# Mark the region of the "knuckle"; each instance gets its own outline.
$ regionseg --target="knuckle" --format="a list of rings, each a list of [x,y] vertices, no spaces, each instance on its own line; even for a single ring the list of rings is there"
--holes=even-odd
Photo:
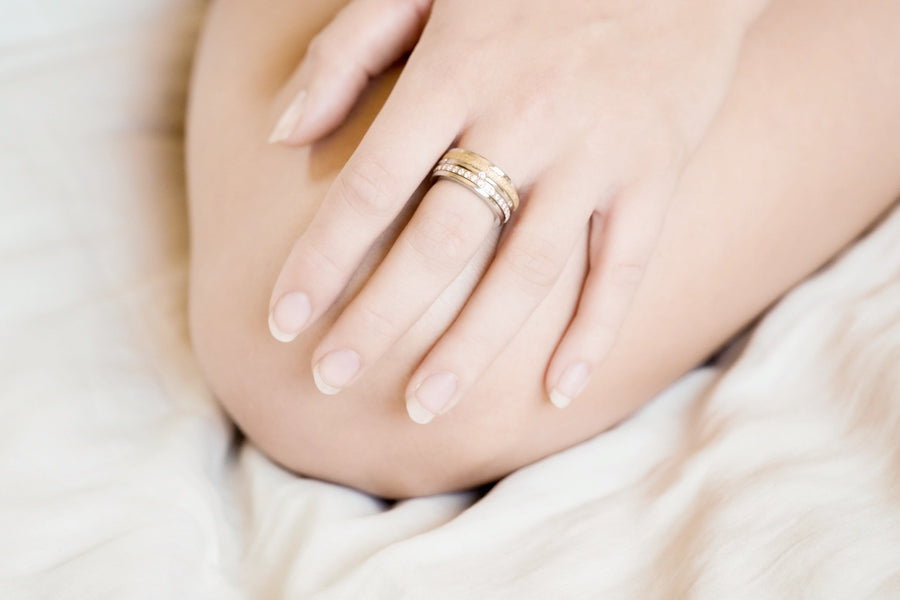
[[[336,22],[332,22],[312,38],[308,44],[304,60],[319,69],[331,69],[342,68],[356,63],[357,57],[348,50],[348,46],[341,35],[341,27]]]
[[[599,118],[587,127],[586,127],[582,137],[582,141],[586,151],[592,155],[601,155],[607,152],[611,143],[611,139],[615,139],[612,134],[611,129],[606,119]]]
[[[354,212],[364,217],[382,219],[393,217],[395,210],[395,206],[389,190],[390,174],[381,164],[373,160],[362,160],[348,163],[344,171],[335,181],[337,197]]]
[[[621,262],[613,265],[611,272],[611,283],[618,288],[628,290],[632,290],[638,286],[644,277],[645,267],[638,263],[631,263]]]
[[[556,282],[562,266],[555,244],[549,239],[537,238],[510,248],[505,255],[506,266],[527,288],[531,288],[537,291],[544,292]]]
[[[471,69],[471,63],[467,61],[457,61],[441,58],[439,64],[433,65],[438,68],[433,73],[439,73],[443,75],[434,79],[435,83],[440,83],[443,92],[449,89],[458,92],[463,88],[456,83],[466,76],[466,72]]]
[[[341,274],[344,271],[338,261],[327,251],[317,245],[308,244],[304,244],[300,252],[301,264],[304,269],[314,273],[317,278],[321,278],[328,275],[332,276]]]
[[[328,28],[326,28],[314,36],[308,44],[306,56],[306,60],[318,64],[326,63],[334,59],[334,45],[331,41]]]
[[[533,126],[540,126],[551,121],[559,104],[554,94],[557,87],[552,81],[547,81],[547,85],[538,86],[534,84],[522,87],[519,92],[510,99],[511,107],[517,121]],[[541,79],[542,83],[555,76],[550,75]],[[552,93],[547,93],[548,88]]]
[[[431,6],[432,0],[395,0],[396,4],[401,7],[410,10],[417,22],[422,22],[426,19]]]
[[[588,352],[596,362],[600,362],[613,346],[617,337],[621,322],[618,318],[608,316],[604,316],[586,332],[585,341],[585,346]]]
[[[417,54],[415,49],[408,62],[416,68],[410,69],[408,76],[404,70],[407,82],[410,86],[433,91],[433,106],[439,106],[446,114],[454,114],[452,109],[459,109],[460,105],[468,107],[473,95],[472,85],[466,85],[467,80],[466,66],[471,64],[467,61],[452,60],[442,53],[421,51]],[[423,46],[420,42],[418,49]]]
[[[437,214],[425,219],[410,230],[408,241],[409,246],[428,264],[437,268],[445,269],[458,266],[467,260],[473,243],[471,231],[462,216],[451,211],[441,211]]]
[[[476,374],[480,372],[487,364],[491,363],[496,353],[497,340],[489,335],[490,328],[482,328],[478,330],[470,329],[460,336],[458,345],[463,351],[460,355],[466,357],[465,362],[468,367],[468,372]]]
[[[376,337],[382,339],[393,339],[397,330],[397,323],[392,317],[375,306],[371,305],[365,305],[360,307],[358,316],[362,323],[362,327],[358,331],[365,331],[368,338]]]

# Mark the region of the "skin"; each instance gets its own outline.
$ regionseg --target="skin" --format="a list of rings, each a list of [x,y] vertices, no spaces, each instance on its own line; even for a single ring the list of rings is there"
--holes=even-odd
[[[506,169],[523,190],[524,202],[506,228],[494,259],[460,314],[429,351],[407,385],[406,402],[411,418],[423,424],[455,405],[531,316],[578,247],[579,234],[589,228],[589,267],[575,314],[546,371],[548,397],[563,407],[577,395],[612,345],[654,248],[680,172],[704,136],[730,85],[743,37],[766,3],[761,0],[603,1],[550,4],[542,0],[442,0],[433,4],[419,0],[353,0],[313,41],[293,81],[302,86],[269,139],[293,144],[311,141],[337,123],[368,77],[376,75],[416,42],[392,93],[329,189],[314,218],[295,243],[273,288],[270,323],[274,338],[289,342],[330,305],[369,248],[450,145],[483,153]],[[429,189],[388,255],[315,349],[312,368],[320,390],[333,394],[352,382],[379,358],[432,304],[488,236],[494,215],[466,196],[467,190],[441,179]],[[398,287],[406,292],[401,306],[394,299]]]
[[[398,74],[396,67],[374,81],[343,125],[313,146],[293,149],[266,143],[270,130],[299,87],[292,75],[311,38],[333,19],[340,6],[327,0],[313,0],[300,7],[275,1],[219,0],[211,9],[197,55],[188,126],[188,169],[192,239],[190,318],[195,349],[212,389],[243,431],[274,460],[299,473],[345,484],[382,496],[398,498],[459,489],[493,480],[515,469],[584,440],[616,424],[721,345],[781,295],[853,239],[894,201],[900,189],[900,77],[900,43],[891,24],[900,21],[900,5],[890,0],[857,5],[839,0],[781,0],[770,6],[747,35],[731,87],[708,132],[684,168],[657,243],[613,347],[577,400],[561,412],[545,400],[544,377],[549,360],[574,314],[588,266],[588,227],[576,238],[574,250],[545,298],[453,411],[423,427],[408,420],[403,396],[410,376],[461,309],[495,252],[496,230],[433,305],[361,377],[334,397],[323,396],[315,387],[310,370],[315,349],[343,309],[370,276],[411,217],[414,201],[379,239],[334,305],[289,345],[273,340],[265,323],[270,294],[284,260],[383,103]],[[458,202],[481,202],[465,194]]]

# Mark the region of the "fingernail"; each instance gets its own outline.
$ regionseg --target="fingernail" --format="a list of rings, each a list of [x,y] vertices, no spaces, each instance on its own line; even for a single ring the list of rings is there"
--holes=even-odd
[[[298,125],[303,114],[303,110],[307,94],[305,90],[301,90],[295,97],[282,115],[268,139],[269,143],[276,143],[284,141]]]
[[[283,295],[275,305],[269,315],[269,326],[272,336],[280,342],[289,342],[296,338],[305,325],[311,313],[311,307],[309,299],[306,294],[299,292],[294,292]]]
[[[588,364],[584,362],[578,362],[566,368],[553,390],[550,393],[550,398],[552,403],[559,408],[564,408],[569,405],[574,398],[578,396],[585,386],[590,376],[590,368]]]
[[[456,375],[447,372],[430,375],[419,385],[412,396],[407,399],[407,410],[411,419],[417,423],[426,424],[437,415],[447,411],[452,406],[451,401],[456,391],[458,385]]]
[[[336,394],[351,381],[359,370],[361,364],[359,355],[355,351],[343,349],[331,351],[319,360],[313,368],[313,377],[316,385],[321,392],[328,395]]]

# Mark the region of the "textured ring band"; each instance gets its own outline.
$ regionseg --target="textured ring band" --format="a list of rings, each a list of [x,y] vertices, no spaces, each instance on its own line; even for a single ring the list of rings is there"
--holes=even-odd
[[[514,211],[518,208],[519,202],[518,194],[516,188],[511,179],[501,168],[484,157],[474,152],[459,148],[452,148],[445,153],[443,158],[464,165],[471,165],[473,171],[478,173],[483,172],[502,190],[511,202],[511,209]]]
[[[507,222],[512,211],[510,204],[491,180],[461,166],[449,163],[439,163],[433,171],[433,177],[443,177],[456,182],[471,190],[483,200],[502,223]]]
[[[502,224],[506,223],[519,204],[518,194],[510,178],[497,166],[478,154],[458,148],[454,148],[445,153],[432,172],[432,178],[445,178],[456,182],[471,190],[484,201]]]

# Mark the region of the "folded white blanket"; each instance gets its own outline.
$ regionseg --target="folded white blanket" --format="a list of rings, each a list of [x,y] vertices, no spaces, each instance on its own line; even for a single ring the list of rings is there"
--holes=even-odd
[[[203,2],[169,0],[45,0],[39,3],[7,2],[0,10],[0,540],[0,599],[243,598],[381,599],[554,598],[899,598],[900,581],[900,208],[837,262],[788,295],[722,364],[692,372],[620,427],[508,476],[483,497],[473,491],[406,501],[391,506],[356,491],[291,475],[274,466],[250,446],[233,447],[232,429],[212,400],[190,352],[185,323],[186,249],[181,133],[187,73]]]

